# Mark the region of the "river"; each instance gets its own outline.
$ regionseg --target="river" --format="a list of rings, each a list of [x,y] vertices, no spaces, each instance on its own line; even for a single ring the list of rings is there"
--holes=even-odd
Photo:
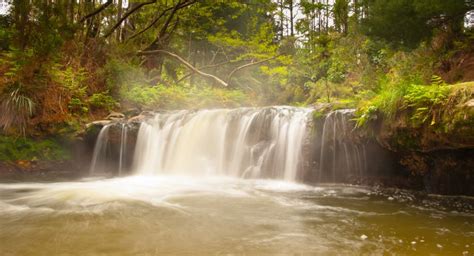
[[[222,177],[151,176],[132,176],[120,178],[89,179],[70,182],[28,182],[0,184],[0,255],[242,255],[474,255],[474,212],[471,198],[418,195],[414,192],[398,190],[379,191],[375,189],[340,184],[311,186],[277,180],[243,179]]]

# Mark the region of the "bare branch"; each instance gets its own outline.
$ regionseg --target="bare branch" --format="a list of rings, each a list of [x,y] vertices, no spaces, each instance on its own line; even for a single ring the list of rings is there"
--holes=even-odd
[[[171,13],[163,26],[160,31],[157,37],[152,43],[149,47],[149,48],[156,44],[161,40],[162,40],[171,21],[178,10],[180,9],[179,6],[181,2],[180,0],[177,5],[173,7]]]
[[[252,66],[260,64],[274,59],[278,57],[279,55],[275,56],[270,58],[255,62],[252,61],[252,62],[245,64],[234,69],[228,76],[226,80],[228,84],[230,81],[230,80],[235,73],[242,69]]]
[[[108,7],[110,5],[113,3],[113,0],[107,0],[107,1],[95,10],[92,12],[81,18],[79,22],[81,23],[94,16],[98,14]]]
[[[214,80],[220,84],[226,87],[229,85],[224,81],[216,76],[203,72],[199,70],[192,65],[181,57],[173,53],[163,50],[154,50],[152,51],[142,51],[137,54],[142,55],[152,55],[159,54],[161,53],[169,56],[177,60],[183,64],[188,68],[194,72],[204,77],[212,78]]]
[[[124,14],[116,23],[103,37],[105,38],[111,35],[122,23],[125,20],[132,14],[136,11],[143,7],[143,6],[152,4],[156,3],[157,0],[151,0],[153,1],[145,2],[141,3],[135,6]]]
[[[199,67],[199,70],[203,70],[217,67],[232,63],[243,61],[243,60],[232,61],[231,59],[231,61],[227,61],[218,63],[217,64],[202,66],[204,67]],[[192,70],[191,72],[185,75],[176,82],[178,83],[191,76],[195,74],[194,70],[193,72]]]
[[[172,10],[176,7],[172,6],[174,7],[170,7],[162,11],[150,24],[143,29],[129,37],[128,40],[132,39],[140,35],[145,32],[156,24],[165,14],[171,10]],[[179,7],[180,9],[188,6],[196,2],[197,1],[192,1],[190,2],[183,2],[181,7],[180,5]],[[178,4],[181,5],[181,4],[182,3]]]

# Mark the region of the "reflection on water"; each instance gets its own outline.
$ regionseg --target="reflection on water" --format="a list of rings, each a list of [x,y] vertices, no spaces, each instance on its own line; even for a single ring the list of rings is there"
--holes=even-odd
[[[441,204],[445,197],[427,197],[420,199],[409,193],[379,193],[365,188],[339,185],[314,187],[269,180],[245,180],[226,178],[147,177],[136,176],[124,178],[50,183],[18,183],[0,184],[0,255],[222,255],[235,254],[258,255],[266,254],[275,255],[361,255],[474,255],[474,215],[472,211],[472,199],[458,200],[459,207],[446,206]]]

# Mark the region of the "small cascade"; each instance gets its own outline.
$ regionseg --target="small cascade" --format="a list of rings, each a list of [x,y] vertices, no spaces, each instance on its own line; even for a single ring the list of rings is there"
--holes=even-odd
[[[358,142],[353,130],[355,126],[354,121],[350,120],[354,117],[354,110],[350,109],[338,110],[329,113],[325,118],[322,130],[322,134],[320,140],[321,146],[319,160],[319,176],[318,180],[321,182],[338,182],[343,181],[352,176],[364,176],[367,169],[367,156],[365,144]]]
[[[121,126],[121,133],[119,157],[119,164],[118,175],[121,176],[123,171],[123,168],[126,163],[125,164],[127,149],[127,143],[128,137],[127,139],[128,131],[128,126],[126,123],[122,123]]]
[[[302,147],[311,113],[310,109],[287,107],[271,107],[267,108],[254,108],[222,109],[191,111],[186,110],[164,113],[157,113],[153,118],[142,123],[138,133],[134,162],[136,173],[149,175],[158,174],[171,174],[200,176],[207,175],[225,175],[237,177],[260,178],[275,178],[289,180],[296,180],[302,164]]]
[[[108,125],[103,126],[98,135],[96,141],[94,148],[91,165],[90,168],[90,174],[93,175],[97,173],[99,169],[100,170],[104,168],[103,158],[107,155],[107,151],[109,139],[109,131],[112,124],[108,124]]]
[[[123,174],[125,166],[127,165],[127,152],[128,130],[128,124],[124,123],[112,123],[103,126],[100,131],[97,137],[93,153],[90,169],[90,174],[92,175],[109,172],[118,174],[119,176]]]

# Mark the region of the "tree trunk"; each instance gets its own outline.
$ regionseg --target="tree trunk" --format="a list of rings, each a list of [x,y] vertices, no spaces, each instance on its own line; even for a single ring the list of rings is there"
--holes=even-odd
[[[293,4],[293,0],[290,0],[289,3],[290,19],[290,34],[293,38],[294,34],[294,21]]]
[[[326,0],[326,18],[325,16],[326,22],[326,26],[325,30],[326,28],[326,33],[330,32],[329,31],[329,0]]]
[[[359,21],[359,7],[358,0],[353,0],[353,4],[354,18],[357,24]]]
[[[117,17],[117,22],[121,19],[123,10],[122,5],[123,4],[122,0],[118,0],[118,4],[117,9],[118,10]],[[116,32],[116,39],[119,43],[121,41],[122,27],[119,27]]]

